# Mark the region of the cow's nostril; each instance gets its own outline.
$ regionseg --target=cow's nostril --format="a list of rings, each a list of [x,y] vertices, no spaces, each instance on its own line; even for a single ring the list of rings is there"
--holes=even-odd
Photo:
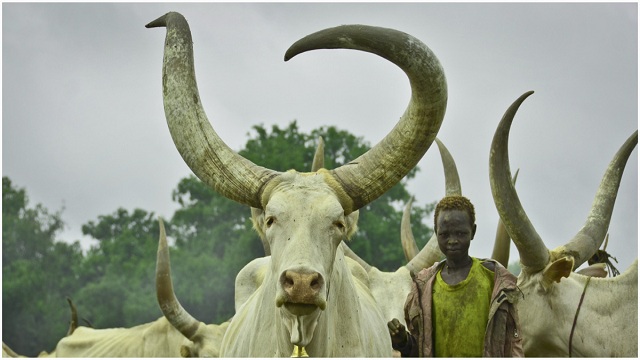
[[[294,279],[290,276],[288,275],[288,271],[284,278],[282,283],[284,287],[289,288],[294,286]]]
[[[323,286],[323,280],[321,275],[316,272],[301,272],[293,270],[288,270],[283,272],[280,278],[280,283],[282,288],[286,294],[287,302],[303,304],[315,304],[317,297]]]
[[[315,290],[313,291],[318,291],[322,285],[318,277],[317,277],[313,279],[312,280],[310,284],[311,289]]]

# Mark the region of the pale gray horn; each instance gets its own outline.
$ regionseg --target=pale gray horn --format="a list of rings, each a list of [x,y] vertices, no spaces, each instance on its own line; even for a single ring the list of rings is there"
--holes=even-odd
[[[509,131],[516,112],[521,104],[534,91],[529,91],[519,97],[508,109],[505,113],[496,130],[491,146],[489,171],[492,194],[499,216],[517,248],[519,253],[522,266],[528,268],[532,273],[541,270],[547,265],[549,259],[549,251],[527,216],[523,208],[513,185],[508,156],[508,145]]]
[[[497,261],[501,264],[507,269],[510,255],[510,251],[511,239],[501,219],[499,217],[498,224],[496,230],[494,245],[491,258]],[[513,182],[514,186],[515,186],[519,171],[519,168],[513,177]]]
[[[553,250],[556,252],[573,256],[574,260],[574,268],[578,267],[588,260],[600,247],[608,231],[609,226],[619,187],[626,164],[631,153],[637,145],[638,141],[638,131],[636,130],[625,142],[619,149],[610,163],[602,179],[592,205],[591,210],[584,225],[578,233],[566,244]]]
[[[352,206],[344,205],[346,214],[373,201],[399,182],[419,161],[433,142],[442,122],[446,108],[447,96],[447,87],[444,72],[437,58],[427,46],[411,35],[391,29],[361,25],[344,25],[313,33],[294,43],[285,54],[286,61],[298,54],[315,49],[334,49],[339,48],[359,50],[376,54],[399,66],[408,76],[412,92],[408,107],[392,131],[376,145],[367,152],[351,162],[331,171],[353,202]]]
[[[156,275],[156,293],[158,302],[162,312],[167,320],[181,333],[188,339],[192,340],[198,329],[200,322],[191,316],[182,306],[176,297],[173,288],[171,274],[169,252],[164,225],[162,219],[159,219],[160,234],[157,254]]]
[[[455,162],[452,155],[443,143],[436,137],[436,141],[439,150],[444,171],[445,183],[445,196],[462,195],[460,179]],[[423,268],[430,266],[444,257],[439,247],[435,232],[430,239],[420,252],[414,257],[408,260],[407,268],[415,274]],[[410,226],[408,232],[411,232]]]
[[[437,138],[435,140],[438,146],[441,157],[442,164],[444,169],[445,179],[445,192],[447,196],[462,196],[461,183],[455,162],[451,154],[442,142],[442,141]]]
[[[191,32],[186,20],[180,13],[170,12],[146,25],[147,28],[158,27],[167,27],[165,42],[162,79],[165,115],[173,141],[184,160],[198,178],[224,196],[235,201],[257,208],[262,208],[261,199],[263,188],[267,182],[277,176],[279,172],[258,166],[238,154],[226,145],[214,130],[207,118],[200,99],[195,76]]]
[[[414,237],[411,226],[411,209],[414,198],[412,195],[404,209],[402,218],[401,223],[401,240],[402,246],[405,256],[406,261],[409,262],[419,253],[419,250]]]
[[[438,60],[428,47],[414,37],[396,30],[359,25],[346,25],[317,32],[298,41],[286,52],[285,61],[304,51],[322,48],[340,48],[361,50],[377,54],[389,60],[404,70],[410,81],[412,95],[407,109],[392,131],[378,144],[357,159],[331,172],[349,196],[343,205],[346,214],[358,209],[374,200],[400,181],[419,161],[431,144],[439,129],[446,109],[447,89],[444,73]],[[219,138],[206,117],[197,88],[193,63],[192,39],[188,24],[182,15],[172,12],[148,24],[147,27],[167,27],[163,66],[163,91],[166,117],[174,143],[187,164],[200,179],[225,197],[256,208],[262,208],[262,193],[267,183],[281,173],[258,166],[234,152]]]

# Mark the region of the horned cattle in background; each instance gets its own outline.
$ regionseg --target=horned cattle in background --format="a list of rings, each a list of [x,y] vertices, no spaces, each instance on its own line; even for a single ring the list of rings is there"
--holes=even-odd
[[[412,95],[407,109],[392,131],[379,143],[362,156],[334,170],[321,170],[312,173],[280,172],[258,166],[234,152],[217,135],[205,115],[196,85],[191,34],[187,22],[181,14],[171,12],[150,23],[146,27],[167,27],[162,77],[165,114],[174,143],[187,164],[200,179],[225,197],[260,210],[253,217],[255,227],[262,238],[268,242],[271,253],[268,270],[261,285],[237,311],[222,341],[220,355],[226,357],[247,357],[286,356],[306,350],[310,356],[369,357],[391,356],[390,339],[380,309],[368,289],[353,279],[339,243],[355,231],[354,212],[377,198],[401,180],[418,162],[434,140],[444,115],[447,97],[444,73],[436,57],[422,42],[407,34],[395,30],[361,25],[348,25],[319,31],[296,42],[285,54],[285,61],[305,51],[324,48],[346,48],[374,53],[394,63],[406,73],[410,81]]]
[[[94,357],[127,358],[156,357],[168,358],[173,357],[187,357],[196,355],[204,357],[218,357],[220,344],[225,331],[229,323],[202,325],[207,335],[200,338],[187,338],[163,316],[154,321],[128,328],[117,328],[95,329],[90,327],[78,326],[78,319],[75,305],[67,297],[71,310],[71,321],[67,335],[60,340],[53,351],[49,352],[42,351],[37,357],[55,357],[72,358],[81,357],[85,358]],[[164,228],[161,223],[161,241],[164,236]],[[10,348],[2,349],[9,354]]]
[[[117,328],[95,329],[83,326],[77,327],[73,333],[61,339],[56,346],[55,350],[50,353],[43,352],[38,357],[61,357],[65,358],[76,357],[87,358],[91,357],[130,358],[153,357],[183,357],[195,352],[193,349],[198,349],[200,356],[218,357],[218,348],[228,322],[220,325],[207,325],[209,338],[205,341],[198,342],[199,339],[189,340],[181,333],[163,316],[154,321],[128,328]],[[206,345],[206,349],[202,349],[202,344]]]
[[[524,350],[526,356],[560,357],[573,356],[596,357],[638,357],[638,322],[637,260],[618,277],[600,278],[585,276],[572,271],[586,261],[597,251],[606,235],[622,175],[629,156],[638,143],[637,130],[632,134],[615,155],[604,174],[585,225],[569,242],[552,250],[547,248],[526,215],[511,181],[508,154],[508,137],[512,121],[519,106],[533,92],[527,92],[515,101],[505,113],[495,133],[491,148],[490,163],[490,179],[494,201],[500,217],[519,252],[522,269],[518,279],[518,285],[525,297],[517,305],[524,335]]]

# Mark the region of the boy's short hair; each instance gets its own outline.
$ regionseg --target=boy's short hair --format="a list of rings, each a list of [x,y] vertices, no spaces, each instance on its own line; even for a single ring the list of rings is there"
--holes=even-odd
[[[469,199],[463,196],[454,195],[452,196],[447,196],[441,199],[436,206],[434,213],[434,231],[437,226],[437,219],[440,211],[445,210],[459,210],[467,212],[471,221],[471,225],[475,224],[475,210],[473,205]]]

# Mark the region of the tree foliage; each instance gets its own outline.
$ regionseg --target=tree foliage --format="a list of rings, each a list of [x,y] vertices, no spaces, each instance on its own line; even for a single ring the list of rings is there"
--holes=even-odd
[[[67,331],[69,319],[68,307],[65,297],[77,287],[76,266],[83,259],[79,243],[68,244],[54,241],[56,235],[64,226],[60,212],[51,213],[40,204],[30,208],[27,194],[25,190],[14,186],[9,178],[3,176],[2,225],[2,252],[3,258],[2,269],[3,317],[3,340],[21,354],[35,356],[42,350],[53,347],[59,337]]]
[[[3,179],[3,340],[18,353],[34,356],[43,350],[51,351],[67,331],[70,314],[64,297],[70,296],[77,306],[79,317],[88,319],[95,328],[128,327],[155,320],[162,315],[156,301],[155,288],[155,264],[159,232],[158,221],[153,212],[137,209],[131,211],[121,208],[108,215],[102,215],[82,226],[82,233],[98,241],[83,255],[78,243],[71,244],[54,240],[63,225],[60,212],[51,214],[41,205],[29,208],[25,189],[14,188],[8,177]],[[174,289],[182,305],[196,318],[206,323],[220,323],[229,319],[234,313],[234,288],[235,276],[243,266],[265,253],[261,241],[252,227],[249,208],[224,198],[192,175],[179,181],[171,197],[180,206],[165,224],[171,247],[171,260]],[[319,135],[323,137],[325,144],[325,167],[332,169],[356,158],[368,150],[370,145],[362,139],[333,127],[322,127],[303,134],[294,120],[286,128],[254,126],[245,147],[238,153],[257,164],[279,171],[294,169],[305,172],[310,170]],[[400,241],[400,227],[402,208],[410,196],[405,187],[406,181],[414,176],[418,169],[413,169],[405,179],[375,201],[360,210],[359,229],[348,245],[366,261],[382,270],[393,271],[405,263]],[[426,243],[433,232],[422,222],[433,209],[433,203],[422,207],[413,206],[412,227],[419,247]]]
[[[73,298],[82,314],[97,328],[118,327],[127,327],[155,320],[162,315],[157,304],[155,293],[155,264],[159,232],[158,221],[152,212],[136,209],[131,212],[121,208],[110,215],[100,215],[97,222],[90,221],[82,227],[83,234],[98,240],[99,244],[88,251],[80,267],[79,278],[86,285],[79,289]]]

